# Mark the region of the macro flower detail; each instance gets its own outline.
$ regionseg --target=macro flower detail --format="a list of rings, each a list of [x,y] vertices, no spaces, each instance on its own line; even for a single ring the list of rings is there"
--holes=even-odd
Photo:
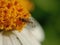
[[[29,24],[20,32],[16,30],[12,31],[6,31],[0,32],[0,45],[41,45],[41,43],[44,39],[44,33],[42,28],[36,20],[31,18],[33,22],[35,25],[36,26],[32,28],[30,24]]]
[[[29,7],[24,7],[27,5],[24,5],[25,2],[24,0],[5,0],[0,0],[0,45],[41,45],[42,40],[43,42],[44,37],[44,33],[42,28],[38,22],[33,18],[29,12],[30,11],[30,7],[28,10],[27,8]],[[22,3],[24,1],[24,2],[22,5]],[[20,1],[21,1],[21,2],[20,3]],[[29,2],[28,1],[28,3],[29,3]]]
[[[14,1],[10,0],[0,0],[0,29],[3,30],[3,29],[6,30],[15,30],[13,29],[19,30],[23,28],[26,23],[27,22],[25,22],[19,19],[25,19],[25,20],[29,19],[30,15],[30,13],[26,10],[28,9],[26,9],[22,6],[18,0],[12,0]]]

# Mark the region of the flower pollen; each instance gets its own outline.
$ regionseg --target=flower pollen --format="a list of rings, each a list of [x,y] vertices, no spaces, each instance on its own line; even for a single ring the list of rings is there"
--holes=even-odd
[[[24,26],[25,26],[26,22],[25,22],[21,20],[18,19],[20,18],[25,19],[29,19],[30,15],[29,11],[26,11],[28,10],[24,8],[21,4],[19,0],[0,0],[0,30],[5,30],[3,31],[12,30],[17,30],[21,31]],[[2,4],[2,2],[3,2],[3,3]]]

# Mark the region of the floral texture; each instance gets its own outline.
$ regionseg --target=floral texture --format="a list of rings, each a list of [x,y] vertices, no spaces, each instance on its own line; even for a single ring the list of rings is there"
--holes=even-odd
[[[29,12],[32,8],[32,6],[30,2],[28,1],[30,0],[0,0],[0,45],[41,45],[42,40],[43,42],[44,37],[44,33],[42,28],[37,21],[33,18]],[[18,31],[17,32],[17,30],[18,30]],[[20,31],[22,32],[19,32]]]
[[[25,20],[29,19],[30,15],[30,14],[27,10],[27,9],[23,7],[19,0],[0,0],[0,29],[3,30],[14,30],[15,29],[20,31],[24,26],[24,25],[27,23],[22,20],[22,19],[26,19]]]

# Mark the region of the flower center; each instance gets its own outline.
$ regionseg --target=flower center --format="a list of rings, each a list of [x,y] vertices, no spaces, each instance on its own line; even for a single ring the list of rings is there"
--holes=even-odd
[[[0,0],[0,30],[5,30],[3,31],[11,30],[15,30],[13,29],[21,31],[25,24],[26,24],[25,20],[29,19],[30,15],[30,14],[27,10],[27,9],[22,6],[20,2],[21,1],[15,0]],[[22,20],[23,18],[24,20],[25,21]]]

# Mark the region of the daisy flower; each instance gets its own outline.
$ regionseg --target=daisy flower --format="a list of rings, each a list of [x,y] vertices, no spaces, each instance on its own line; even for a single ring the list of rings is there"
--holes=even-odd
[[[41,43],[44,38],[44,35],[43,30],[37,21],[32,17],[27,8],[24,7],[20,1],[21,0],[0,0],[0,45],[40,45],[40,41]]]

